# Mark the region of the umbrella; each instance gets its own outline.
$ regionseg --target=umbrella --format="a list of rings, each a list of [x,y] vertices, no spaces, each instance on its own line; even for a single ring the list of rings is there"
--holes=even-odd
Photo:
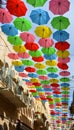
[[[61,83],[60,85],[63,87],[67,87],[71,85],[68,83]]]
[[[36,82],[40,82],[38,78],[31,78],[30,81],[34,83]]]
[[[58,61],[62,63],[66,63],[70,62],[70,57],[62,58],[61,58],[59,56]]]
[[[66,58],[70,55],[69,51],[66,50],[62,51],[60,50],[56,52],[57,56],[61,58]]]
[[[27,0],[28,3],[35,7],[40,7],[44,5],[47,0]]]
[[[42,48],[41,50],[44,54],[51,55],[55,53],[56,51],[54,47],[51,47],[47,48]]]
[[[9,36],[14,36],[18,34],[18,30],[15,28],[13,24],[5,24],[1,26],[1,28],[2,32]]]
[[[41,38],[41,40],[40,38],[38,42],[39,44],[39,45],[45,48],[51,47],[54,43],[54,41],[52,39],[48,38]]]
[[[63,42],[68,39],[69,39],[69,33],[65,31],[60,30],[53,33],[53,39],[57,40],[55,41],[59,41]]]
[[[34,11],[33,9],[30,15],[30,17],[33,23],[34,22],[36,24],[40,25],[47,24],[50,18],[48,12],[44,10],[40,9],[35,9]]]
[[[10,23],[13,19],[11,14],[5,9],[0,8],[0,21],[2,24],[6,23]]]
[[[64,51],[64,50],[69,49],[70,45],[69,43],[65,41],[66,42],[59,42],[55,43],[55,47],[56,49]]]
[[[34,64],[35,63],[31,60],[22,60],[22,63],[26,66],[33,66]]]
[[[34,87],[39,86],[40,88],[41,83],[37,82],[36,82],[32,84],[36,86]]]
[[[44,69],[46,67],[45,64],[39,63],[35,63],[34,66],[35,67],[38,69]]]
[[[21,66],[22,64],[22,62],[17,60],[13,60],[15,61],[12,61],[12,64],[15,66]]]
[[[46,85],[50,83],[49,80],[43,80],[42,82],[41,80],[41,84],[42,84]]]
[[[19,59],[18,55],[15,53],[8,53],[8,57],[11,59],[15,59],[13,60]]]
[[[59,87],[60,85],[57,83],[51,83],[51,86],[55,88]]]
[[[44,61],[44,57],[42,56],[38,57],[32,57],[32,60],[36,62],[40,62]]]
[[[42,38],[46,38],[50,37],[50,36],[52,33],[51,29],[48,27],[44,25],[42,26],[43,25],[36,27],[35,31],[36,35]]]
[[[33,67],[27,67],[24,69],[28,72],[35,72],[37,70]]]
[[[20,34],[20,38],[27,43],[34,42],[35,38],[36,37],[32,34],[28,32],[23,32],[21,33]]]
[[[30,55],[26,52],[22,52],[24,53],[18,53],[18,57],[21,58],[25,58],[25,59],[30,57]]]
[[[56,67],[49,67],[48,66],[47,71],[52,73],[56,72],[54,73],[58,72],[58,68]]]
[[[67,64],[58,62],[57,66],[61,69],[66,70],[68,69],[68,65]]]
[[[37,74],[42,75],[46,75],[47,73],[47,71],[45,70],[40,70],[42,69],[38,70],[37,71],[36,70]]]
[[[57,78],[58,76],[58,74],[52,73],[48,73],[48,77],[53,78]]]
[[[65,90],[70,90],[70,87],[63,87],[60,89]]]
[[[27,43],[23,46],[25,46],[27,50],[35,51],[38,50],[39,47],[38,44],[34,43],[29,42],[31,43]]]
[[[29,54],[33,57],[38,57],[42,56],[42,52],[39,50],[35,50],[37,51],[29,51]]]
[[[22,45],[22,41],[23,42],[21,38],[18,36],[8,36],[7,40],[13,45],[17,46]]]
[[[60,30],[67,29],[70,24],[69,19],[63,16],[56,16],[58,17],[54,17],[51,22],[52,27],[58,30]]]
[[[57,61],[55,60],[47,60],[46,63],[46,65],[51,66],[56,66],[57,65]]]
[[[44,54],[44,58],[48,60],[55,60],[56,58],[56,54],[49,55],[45,54]]]
[[[41,80],[47,80],[48,78],[48,76],[46,75],[42,75],[44,76],[39,75],[38,78]]]
[[[23,16],[26,14],[27,9],[23,1],[19,0],[7,0],[7,2],[6,6],[9,11],[12,15],[14,15],[18,17]]]
[[[24,46],[20,45],[18,46],[13,46],[13,49],[17,52],[22,53],[26,52],[26,48]]]
[[[66,71],[61,71],[59,74],[59,75],[64,76],[69,76],[70,74],[70,72]]]
[[[51,0],[49,3],[49,9],[53,14],[58,15],[62,15],[68,11],[69,11],[70,3],[68,0],[61,0],[63,1],[59,0]]]
[[[32,78],[37,78],[39,76],[35,73],[28,73],[28,76]]]
[[[15,70],[18,72],[23,72],[24,70],[24,66],[15,66]]]
[[[60,81],[58,80],[59,79],[53,78],[49,80],[51,83],[58,83]]]
[[[21,18],[16,18],[13,23],[14,23],[15,27],[21,31],[29,31],[32,27],[31,22],[27,19],[23,17],[19,17]]]
[[[69,82],[70,80],[70,78],[66,77],[64,77],[59,79],[61,80],[59,81],[64,82]]]
[[[23,72],[20,72],[19,75],[21,77],[26,77],[24,78],[28,77],[28,74]]]

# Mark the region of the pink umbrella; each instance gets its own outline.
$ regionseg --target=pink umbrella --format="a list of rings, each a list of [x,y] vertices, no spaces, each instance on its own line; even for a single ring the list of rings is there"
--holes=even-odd
[[[18,53],[18,57],[21,58],[29,58],[31,56],[26,52],[22,53]]]
[[[33,85],[32,82],[26,82],[26,85],[31,86]]]
[[[59,74],[59,75],[64,76],[69,76],[70,74],[70,72],[66,71],[61,71]]]
[[[51,88],[51,86],[49,85],[43,85],[43,88]]]
[[[37,77],[42,80],[47,80],[48,78],[48,76],[46,75],[42,76]]]
[[[27,73],[21,72],[20,71],[19,76],[24,77],[28,77]]]
[[[0,21],[2,24],[6,23],[10,23],[13,19],[11,14],[5,9],[0,8]]]
[[[36,37],[32,34],[28,32],[23,32],[20,34],[20,38],[24,41],[28,43],[33,42],[34,42],[35,38]]]
[[[58,61],[62,63],[66,63],[70,62],[70,57],[64,58],[60,58],[59,56]]]
[[[51,0],[49,3],[49,10],[52,10],[50,11],[56,15],[62,15],[68,11],[70,6],[70,2],[67,0]]]
[[[54,43],[54,41],[52,39],[48,38],[41,38],[38,42],[40,45],[41,46],[46,48],[51,47]]]
[[[8,57],[11,59],[15,59],[13,60],[19,59],[18,55],[15,53],[8,53]]]

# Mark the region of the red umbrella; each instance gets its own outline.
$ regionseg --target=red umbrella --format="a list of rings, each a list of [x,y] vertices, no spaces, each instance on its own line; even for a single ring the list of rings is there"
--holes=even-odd
[[[56,83],[52,83],[51,86],[56,88],[60,86],[60,85]]]
[[[50,113],[51,115],[55,115],[56,113],[54,110],[50,110]]]
[[[20,71],[19,76],[24,77],[28,77],[28,74],[26,73],[21,72]]]
[[[43,85],[43,88],[51,88],[51,86],[49,85]]]
[[[40,96],[41,100],[46,100],[48,99],[44,96]]]
[[[24,69],[28,72],[35,72],[37,70],[33,67],[27,67]]]
[[[36,62],[40,62],[44,61],[44,57],[42,56],[38,57],[32,57],[32,61],[33,60]]]
[[[58,60],[59,62],[66,63],[70,62],[70,57],[64,58],[60,58],[59,56]]]
[[[41,86],[41,83],[36,82],[34,83],[32,84],[36,86]]]
[[[6,23],[10,23],[13,19],[11,14],[5,9],[0,8],[0,21],[2,24]]]
[[[11,59],[15,59],[13,60],[19,59],[18,55],[15,53],[8,53],[8,57]]]
[[[47,75],[41,76],[41,74],[38,78],[42,80],[47,80],[48,78],[48,76]]]
[[[51,98],[48,98],[46,99],[50,102],[51,102],[55,101]]]
[[[34,90],[36,89],[31,89],[30,92],[34,92],[33,93],[38,91]]]
[[[6,6],[9,11],[12,15],[14,15],[18,17],[23,16],[26,14],[27,9],[23,1],[19,0],[7,0],[7,2]]]
[[[60,61],[57,65],[60,69],[65,70],[69,69],[68,68],[68,65],[64,63],[60,63]]]
[[[62,104],[60,103],[56,103],[56,106],[62,106]]]
[[[20,38],[27,43],[34,42],[35,38],[36,37],[32,34],[28,32],[23,32],[20,34]]]
[[[56,120],[56,124],[57,122],[58,124],[62,122],[60,120]],[[61,114],[61,113],[60,112],[60,114]]]
[[[35,51],[38,50],[39,46],[35,43],[27,43],[23,46],[27,47],[25,48],[31,51]]]
[[[54,109],[56,107],[52,104],[51,104],[48,106],[52,109]]]
[[[66,71],[61,71],[59,74],[59,75],[64,76],[69,76],[70,74],[70,72]]]
[[[31,86],[33,85],[32,82],[26,82],[26,85]]]
[[[55,48],[59,50],[64,50],[69,49],[70,45],[69,43],[65,41],[66,42],[59,42],[55,43]]]
[[[29,58],[31,56],[26,52],[22,53],[18,53],[18,57],[21,58]]]
[[[60,87],[55,88],[57,87],[53,87],[52,90],[57,91],[57,90],[60,91]]]
[[[62,93],[58,90],[54,90],[53,93],[57,94],[61,94]]]
[[[46,48],[51,47],[54,43],[54,41],[52,39],[48,38],[41,38],[38,42],[40,45],[41,46]]]

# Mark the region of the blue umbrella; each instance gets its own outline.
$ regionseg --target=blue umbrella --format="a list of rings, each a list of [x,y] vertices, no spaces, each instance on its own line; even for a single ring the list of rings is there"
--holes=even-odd
[[[30,82],[30,80],[26,79],[21,79],[26,82]]]
[[[49,72],[48,77],[53,78],[57,78],[58,76],[59,75],[54,73],[50,73]]]
[[[18,34],[18,30],[15,28],[13,24],[5,24],[1,26],[1,28],[2,32],[9,36],[14,36]]]
[[[62,42],[68,39],[69,39],[69,33],[65,31],[60,30],[53,33],[53,38],[57,41],[62,41]]]
[[[15,66],[15,70],[18,72],[23,72],[24,70],[24,66]]]
[[[28,76],[32,78],[37,78],[39,76],[35,73],[28,73]]]
[[[52,91],[52,89],[50,88],[44,88],[45,92]]]
[[[35,9],[37,10],[32,10],[31,15],[30,13],[30,17],[32,21],[33,22],[39,25],[47,24],[50,18],[47,11],[45,11],[41,9]]]
[[[56,54],[49,55],[45,54],[44,57],[44,58],[48,60],[52,60],[56,59],[57,55],[56,57]]]
[[[60,98],[62,96],[58,94],[54,94],[54,97],[56,97]]]
[[[67,87],[71,85],[68,83],[61,83],[60,85],[63,87]]]

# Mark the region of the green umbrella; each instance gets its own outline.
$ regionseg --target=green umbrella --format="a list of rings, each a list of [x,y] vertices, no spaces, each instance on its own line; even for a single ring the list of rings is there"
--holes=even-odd
[[[28,3],[33,6],[35,7],[39,7],[44,5],[47,0],[27,0],[27,4]]]
[[[37,72],[36,70],[37,74],[42,75],[46,75],[47,74],[46,70],[37,70]]]
[[[48,101],[50,105],[55,103],[54,102],[54,101]]]
[[[7,40],[13,45],[17,46],[22,45],[22,41],[23,42],[21,38],[18,36],[8,36]]]
[[[56,16],[58,17],[54,17],[51,22],[51,24],[53,27],[54,28],[60,30],[66,29],[70,24],[69,19],[63,16]]]
[[[69,91],[63,91],[60,93],[65,94],[69,94],[71,92]]]
[[[26,66],[30,66],[34,65],[34,62],[30,60],[22,60],[22,63]]]
[[[20,18],[16,18],[13,23],[14,23],[15,27],[21,31],[29,31],[32,27],[31,23],[28,19],[21,17]]]
[[[32,92],[33,97],[34,96],[38,96],[38,92]]]
[[[59,81],[64,82],[69,82],[70,80],[70,78],[64,77],[59,79],[61,80]]]
[[[62,101],[68,101],[70,99],[68,98],[62,98]]]
[[[55,48],[51,47],[47,48],[42,48],[41,50],[44,54],[51,55],[55,53],[56,52]]]
[[[48,80],[45,80],[41,81],[41,83],[42,84],[46,85],[50,83],[50,81]]]
[[[33,57],[38,57],[42,56],[42,52],[39,50],[35,51],[29,51],[29,54]]]
[[[56,67],[49,67],[48,66],[47,71],[52,73],[56,72],[54,73],[58,72],[58,68]]]

